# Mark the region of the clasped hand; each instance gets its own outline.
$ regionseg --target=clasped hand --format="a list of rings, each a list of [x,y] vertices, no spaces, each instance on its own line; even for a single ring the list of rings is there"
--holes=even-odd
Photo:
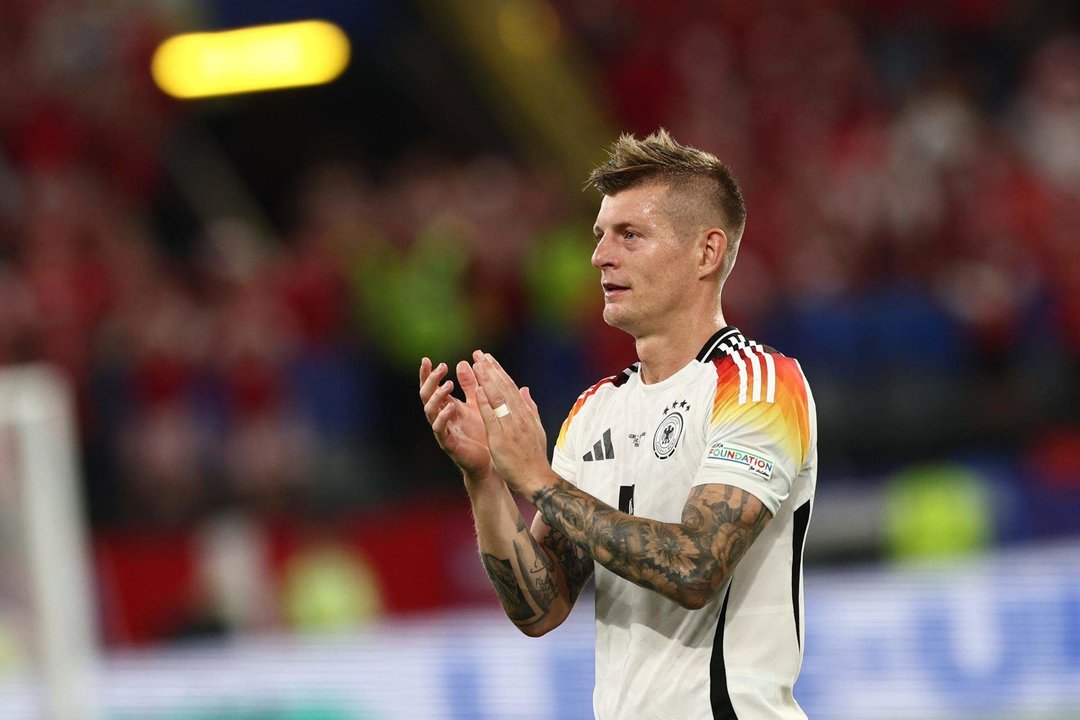
[[[546,457],[546,437],[536,405],[527,388],[519,388],[492,355],[475,351],[471,367],[465,360],[457,364],[457,376],[466,400],[462,402],[451,394],[455,383],[445,379],[449,368],[443,363],[433,368],[429,358],[423,358],[420,370],[420,396],[426,416],[441,447],[462,470],[467,481],[488,478],[493,467],[510,488],[527,499],[544,486],[551,473]]]
[[[527,499],[547,484],[544,480],[551,474],[546,455],[547,451],[546,436],[537,407],[528,388],[519,388],[492,355],[476,351],[473,356],[473,370],[478,381],[477,398],[479,409],[487,432],[488,444],[493,461],[500,474],[511,488]]]

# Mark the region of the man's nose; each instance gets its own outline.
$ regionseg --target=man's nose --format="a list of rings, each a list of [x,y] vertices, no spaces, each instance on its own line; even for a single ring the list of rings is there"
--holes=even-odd
[[[609,267],[615,266],[615,255],[608,234],[605,233],[597,243],[592,255],[591,261],[593,266],[598,269]]]

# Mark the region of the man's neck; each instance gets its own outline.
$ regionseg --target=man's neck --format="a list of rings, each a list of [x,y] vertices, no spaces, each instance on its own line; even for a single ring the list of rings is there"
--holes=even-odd
[[[649,335],[635,338],[636,353],[640,361],[640,377],[645,384],[654,384],[669,378],[684,367],[695,358],[706,341],[719,330],[727,325],[721,312],[717,312],[715,317],[704,323],[690,323],[682,327],[675,326],[674,330],[670,333]]]

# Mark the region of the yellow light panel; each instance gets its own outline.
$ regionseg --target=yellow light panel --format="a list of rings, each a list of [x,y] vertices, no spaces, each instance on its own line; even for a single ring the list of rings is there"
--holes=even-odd
[[[168,95],[185,99],[243,93],[327,83],[339,76],[348,65],[350,48],[347,36],[338,26],[324,21],[310,20],[290,23],[259,26],[219,32],[194,33],[175,36],[164,41],[154,54],[151,69],[156,84]]]

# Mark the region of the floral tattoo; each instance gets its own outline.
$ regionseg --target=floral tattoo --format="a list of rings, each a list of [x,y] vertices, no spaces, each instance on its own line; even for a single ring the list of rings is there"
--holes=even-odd
[[[531,499],[559,541],[571,544],[580,552],[574,558],[590,557],[622,577],[643,587],[654,590],[687,607],[703,607],[730,576],[739,561],[770,519],[772,514],[751,494],[738,488],[724,485],[703,485],[693,488],[684,508],[681,522],[676,524],[635,517],[618,511],[561,479],[537,493]]]

